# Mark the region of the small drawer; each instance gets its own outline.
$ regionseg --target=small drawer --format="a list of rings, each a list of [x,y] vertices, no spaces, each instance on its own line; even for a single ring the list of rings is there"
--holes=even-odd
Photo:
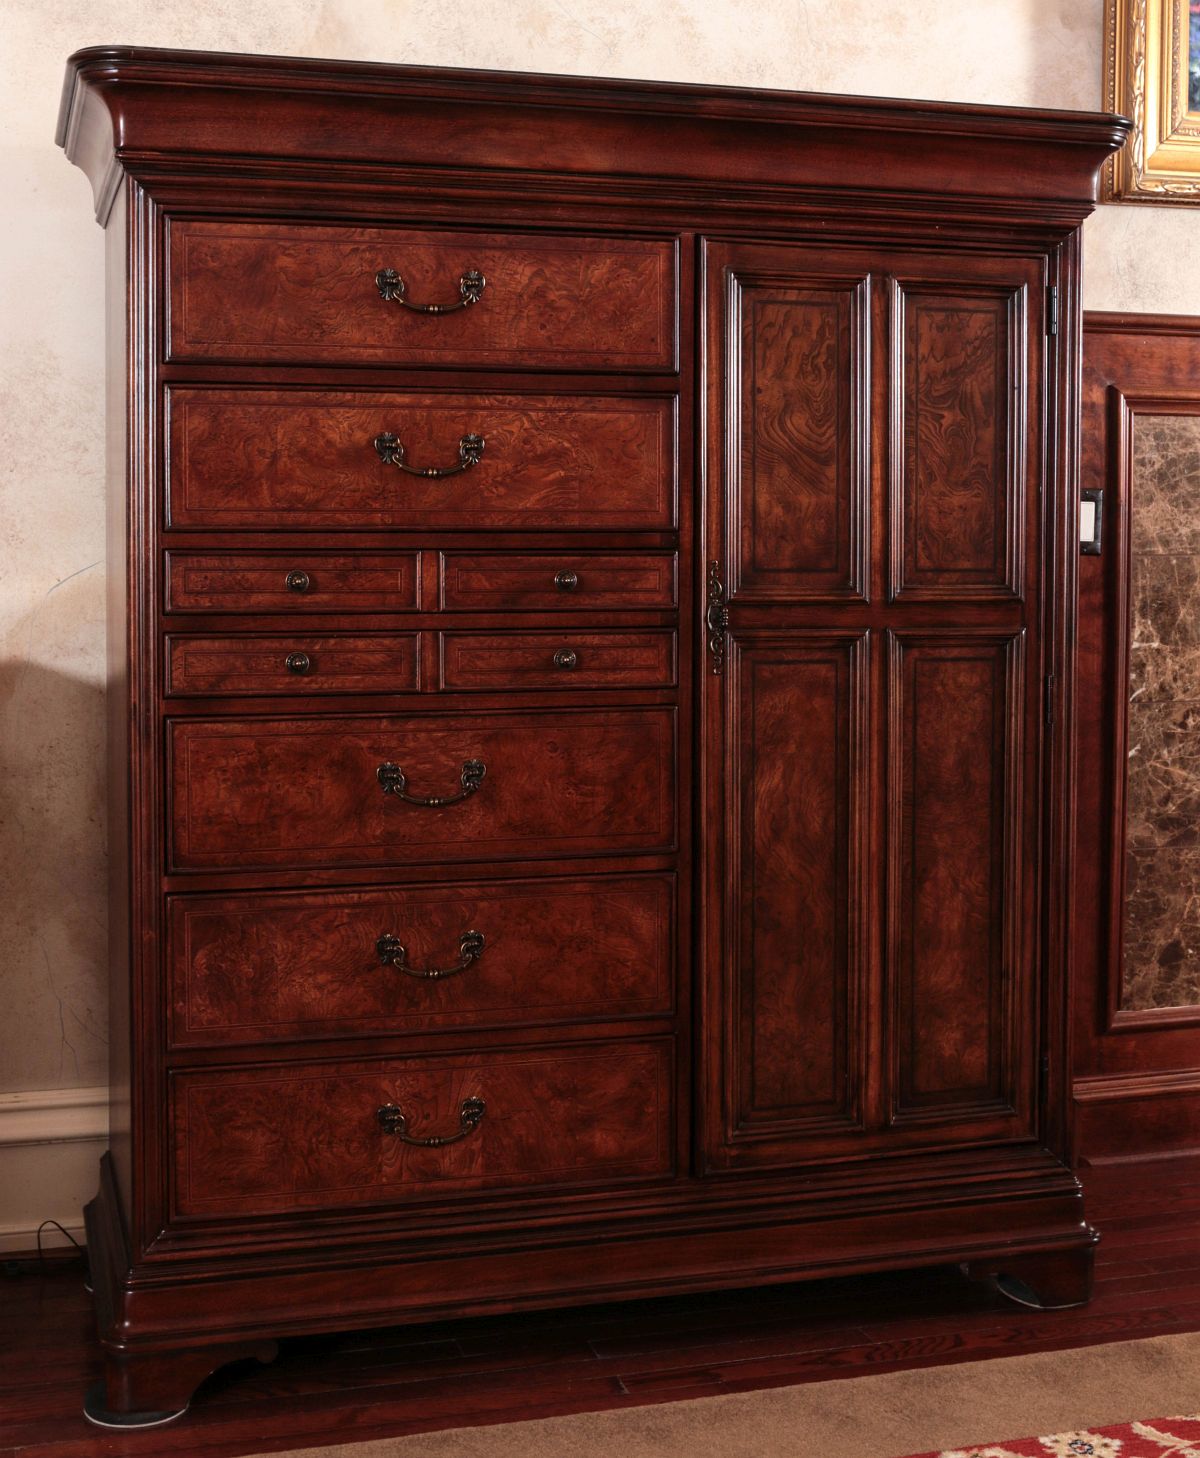
[[[667,1014],[673,1003],[673,877],[658,875],[483,883],[440,881],[436,884],[354,891],[235,893],[172,897],[168,904],[172,1044],[177,1047],[230,1045],[469,1028],[495,1028]]]
[[[447,552],[441,558],[441,605],[447,611],[594,610],[670,610],[677,605],[676,557],[672,554],[612,554],[569,552],[532,554],[469,553]]]
[[[391,693],[411,692],[417,688],[416,634],[364,636],[334,635],[317,637],[295,634],[285,637],[248,636],[227,638],[169,635],[166,642],[167,692],[172,695]]]
[[[170,308],[169,357],[174,360],[272,361],[321,364],[450,365],[475,369],[524,367],[615,372],[674,370],[676,363],[676,244],[668,240],[174,220],[169,229]]]
[[[169,1082],[175,1165],[174,1214],[181,1217],[213,1217],[427,1201],[464,1195],[661,1177],[672,1173],[672,1044],[667,1038],[527,1050],[175,1072]]]
[[[328,715],[304,718],[175,720],[168,725],[171,866],[176,869],[290,868],[554,858],[673,849],[675,841],[675,713],[670,706],[409,716]]]
[[[168,552],[166,565],[165,608],[170,613],[280,612],[339,613],[415,610],[417,603],[417,558],[415,553],[360,554],[344,555],[300,551],[284,554],[265,554]]]
[[[668,686],[675,682],[675,635],[672,631],[622,632],[573,632],[569,630],[552,633],[440,633],[441,687],[448,691],[505,688],[549,688],[553,689]]]
[[[292,530],[670,530],[676,522],[676,407],[674,397],[635,397],[241,389],[177,385],[168,391],[168,519],[173,530]]]

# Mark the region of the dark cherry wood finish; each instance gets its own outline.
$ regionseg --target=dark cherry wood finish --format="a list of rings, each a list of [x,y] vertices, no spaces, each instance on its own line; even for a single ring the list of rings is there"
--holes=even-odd
[[[454,394],[384,391],[347,393],[178,387],[167,393],[169,452],[167,518],[172,529],[199,531],[437,529],[561,531],[565,529],[668,530],[675,526],[675,401],[669,397]],[[382,470],[376,439],[392,434],[404,449],[403,462],[419,470],[445,470],[459,463],[462,437],[475,434],[484,441],[477,464],[452,477],[425,479],[397,469]]]
[[[59,140],[91,178],[108,239],[112,422],[113,1147],[87,1220],[111,1413],[177,1410],[203,1373],[283,1337],[950,1262],[1005,1268],[1060,1303],[1085,1292],[1094,1242],[1068,1162],[1067,1031],[1079,225],[1094,204],[1098,167],[1127,130],[1119,118],[111,48],[80,53],[69,65]]]
[[[389,228],[353,228],[189,220],[171,223],[168,230],[170,297],[168,357],[173,360],[238,360],[333,364],[394,364],[399,355],[409,364],[560,370],[671,370],[675,365],[676,273],[674,240],[651,241],[606,237],[531,237]],[[487,306],[435,317],[400,307],[381,308],[378,287],[365,291],[362,281],[398,264],[412,304],[439,307],[460,302],[459,280],[472,269],[482,274]]]
[[[1079,1157],[1089,1160],[1119,1160],[1200,1146],[1200,1007],[1134,1010],[1122,1005],[1122,922],[1125,900],[1125,770],[1129,692],[1129,546],[1133,491],[1133,436],[1140,416],[1200,416],[1200,320],[1190,317],[1088,313],[1084,321],[1082,486],[1103,491],[1102,554],[1080,559],[1080,655],[1079,748],[1082,792],[1079,797],[1075,933],[1079,979],[1074,1000],[1077,1129]]]
[[[1097,1254],[1095,1296],[1086,1307],[1052,1313],[1016,1309],[983,1282],[966,1280],[952,1268],[897,1272],[511,1316],[456,1318],[416,1329],[404,1326],[289,1339],[269,1366],[249,1359],[204,1382],[185,1420],[171,1427],[116,1435],[90,1428],[78,1411],[79,1391],[101,1373],[92,1314],[77,1262],[58,1262],[42,1277],[31,1270],[0,1287],[0,1343],[8,1339],[0,1377],[0,1453],[5,1458],[111,1458],[111,1454],[224,1458],[616,1408],[622,1408],[1186,1332],[1200,1328],[1200,1161],[1167,1159],[1145,1163],[1134,1181],[1122,1166],[1082,1171],[1089,1211],[1105,1233]]]
[[[439,1028],[538,1026],[670,1013],[674,990],[674,886],[669,875],[477,883],[449,880],[433,885],[358,891],[180,896],[169,902],[172,1039],[177,1046],[290,1041]],[[480,945],[473,951],[462,942],[473,934]]]

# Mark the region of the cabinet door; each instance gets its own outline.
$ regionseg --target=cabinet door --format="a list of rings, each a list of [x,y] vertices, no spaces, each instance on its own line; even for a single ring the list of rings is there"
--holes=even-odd
[[[709,1169],[770,1167],[897,1149],[1031,1137],[1035,1124],[1038,815],[1041,778],[1040,540],[1042,260],[942,257],[713,243],[707,246],[709,626],[704,725],[706,914],[705,1159]]]

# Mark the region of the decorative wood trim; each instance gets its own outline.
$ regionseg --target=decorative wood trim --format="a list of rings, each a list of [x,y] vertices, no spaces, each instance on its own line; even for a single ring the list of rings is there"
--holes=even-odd
[[[108,1131],[109,1092],[107,1086],[102,1086],[0,1094],[0,1146],[73,1142],[106,1139]]]
[[[1194,316],[1110,311],[1087,311],[1084,316],[1084,327],[1088,335],[1111,334],[1132,335],[1192,336],[1200,329],[1200,319]]]
[[[1074,1087],[1078,1138],[1077,1158],[1089,1164],[1130,1163],[1196,1151],[1200,1144],[1200,1068],[1089,1077],[1077,1080]]]
[[[771,203],[797,187],[864,194],[886,182],[901,196],[935,198],[938,211],[979,214],[981,171],[989,174],[988,206],[1064,233],[1080,223],[1096,203],[1100,165],[1130,126],[1119,116],[701,86],[99,46],[74,54],[67,67],[57,134],[59,143],[90,178],[102,221],[116,191],[117,167],[144,181],[251,173],[259,186],[267,148],[274,177],[288,165],[373,190],[372,207],[380,208],[379,179],[402,172],[427,201],[429,168],[454,169],[463,156],[462,108],[470,107],[475,167],[457,171],[472,195],[546,192],[641,197],[647,203],[707,193],[714,202]],[[592,135],[585,153],[570,144],[583,128]],[[165,87],[173,88],[169,108],[161,107]]]
[[[1073,1093],[1077,1103],[1090,1105],[1118,1103],[1132,1098],[1200,1096],[1200,1069],[1183,1069],[1172,1071],[1156,1071],[1135,1074],[1096,1076],[1076,1080]]]
[[[1079,557],[1078,652],[1087,672],[1080,677],[1078,738],[1081,772],[1074,791],[1079,845],[1071,867],[1075,907],[1070,938],[1080,970],[1072,991],[1074,1148],[1079,1159],[1104,1162],[1146,1159],[1200,1147],[1200,1008],[1119,1010],[1124,814],[1114,795],[1123,796],[1128,594],[1126,579],[1132,430],[1137,414],[1200,412],[1200,317],[1090,312],[1084,316],[1085,339],[1081,425],[1085,487],[1105,487],[1105,544],[1103,557]]]

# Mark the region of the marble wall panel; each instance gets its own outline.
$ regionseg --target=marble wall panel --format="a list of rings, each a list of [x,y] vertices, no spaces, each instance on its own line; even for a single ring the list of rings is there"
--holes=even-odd
[[[1137,416],[1135,427],[1130,512],[1130,615],[1128,760],[1122,1007],[1132,1010],[1200,1004],[1200,416]]]

